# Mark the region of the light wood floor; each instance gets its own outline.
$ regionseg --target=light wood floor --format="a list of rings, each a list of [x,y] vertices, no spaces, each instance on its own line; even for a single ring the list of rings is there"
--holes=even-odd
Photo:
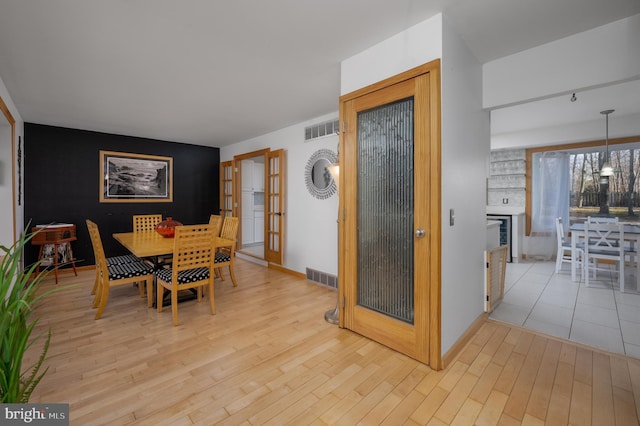
[[[128,285],[114,288],[102,319],[94,321],[90,293],[94,272],[82,270],[77,278],[65,273],[58,286],[73,283],[79,284],[49,297],[37,311],[42,317],[39,329],[50,327],[53,335],[47,363],[49,371],[32,396],[32,403],[70,403],[71,425],[128,424],[160,425],[355,424],[505,424],[635,425],[640,415],[640,361],[595,350],[494,321],[488,320],[446,370],[438,372],[376,343],[323,321],[324,312],[335,305],[335,293],[315,284],[238,259],[237,268],[238,288],[233,288],[229,278],[216,282],[217,315],[210,316],[207,302],[188,301],[179,305],[180,326],[172,327],[170,309],[160,313],[148,308],[136,289]],[[46,280],[45,287],[54,287],[53,279]]]

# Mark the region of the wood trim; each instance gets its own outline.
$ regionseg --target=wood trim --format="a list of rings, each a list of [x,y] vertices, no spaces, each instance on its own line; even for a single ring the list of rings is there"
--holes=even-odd
[[[252,158],[259,156],[265,156],[272,150],[269,148],[259,150],[250,152],[237,155],[236,155],[232,158],[236,161],[239,161]]]
[[[489,318],[489,314],[485,312],[478,316],[476,320],[469,326],[465,332],[446,353],[443,358],[442,367],[443,369],[448,367],[455,360],[470,341],[476,336],[480,329],[486,322]]]
[[[11,127],[11,170],[12,180],[11,178],[12,186],[12,218],[13,240],[17,241],[16,224],[16,173],[15,169],[16,153],[15,138],[16,140],[16,131],[15,120],[6,104],[0,95],[0,111],[1,111]]]
[[[424,88],[428,95],[429,122],[428,145],[430,152],[428,157],[429,167],[429,218],[430,240],[427,257],[430,261],[429,275],[428,318],[429,339],[428,344],[428,360],[421,360],[437,371],[443,368],[441,349],[441,237],[442,233],[441,206],[441,87],[440,59],[438,59],[344,95],[340,96],[340,122],[344,123],[350,121],[346,115],[346,104],[362,96],[414,78],[424,74],[430,74],[428,86]],[[340,283],[349,278],[344,275],[350,269],[344,266],[351,260],[347,257],[355,248],[346,246],[345,206],[355,195],[353,188],[344,188],[345,179],[339,179],[339,255],[338,274]],[[354,143],[347,143],[346,138],[353,137],[353,132],[343,130],[340,134],[340,143],[339,164],[345,164],[345,156],[354,156],[354,152],[347,152],[348,149],[353,149]],[[339,307],[339,326],[353,329],[353,324],[347,324],[345,320],[345,307],[343,302]],[[339,300],[344,300],[346,293],[343,285],[339,285]],[[355,171],[341,170],[341,173],[355,173]]]
[[[276,264],[272,263],[268,263],[268,269],[272,269],[289,274],[298,278],[306,279],[306,274],[286,268],[281,265]]]
[[[442,356],[441,337],[441,323],[442,319],[441,296],[442,277],[441,266],[442,234],[441,197],[442,186],[441,175],[441,77],[441,67],[440,60],[436,60],[429,63],[429,71],[432,75],[430,82],[431,101],[430,124],[431,133],[430,138],[430,179],[431,187],[429,192],[430,196],[430,216],[432,233],[430,237],[430,255],[431,266],[429,311],[430,311],[429,331],[430,341],[430,366],[437,371],[444,368]]]
[[[342,103],[376,91],[401,82],[412,79],[420,75],[431,72],[436,69],[439,71],[440,67],[440,60],[436,59],[425,64],[420,65],[404,72],[356,90],[352,92],[340,96],[340,103]],[[438,93],[439,91],[439,86],[438,87]]]
[[[526,163],[525,166],[525,236],[529,236],[531,231],[531,214],[532,198],[531,187],[532,183],[531,168],[533,153],[563,150],[586,148],[593,147],[604,146],[606,142],[605,139],[599,139],[597,140],[587,141],[531,148],[527,148],[525,158]],[[636,142],[640,142],[640,135],[627,137],[615,138],[607,140],[609,145],[615,145]]]

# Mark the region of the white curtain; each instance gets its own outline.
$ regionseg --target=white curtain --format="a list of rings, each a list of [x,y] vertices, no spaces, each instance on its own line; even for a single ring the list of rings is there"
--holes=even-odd
[[[557,247],[555,220],[558,216],[562,218],[563,223],[569,224],[569,154],[561,152],[546,152],[532,155],[532,186],[531,235],[527,238],[526,251],[527,256],[538,257],[550,259],[555,255]]]

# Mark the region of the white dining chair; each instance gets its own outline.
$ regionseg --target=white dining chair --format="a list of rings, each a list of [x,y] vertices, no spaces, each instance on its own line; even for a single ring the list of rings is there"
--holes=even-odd
[[[634,256],[633,252],[629,254],[625,248],[624,239],[624,225],[621,223],[598,223],[586,221],[585,224],[585,237],[583,267],[586,287],[590,287],[590,272],[594,272],[594,279],[598,271],[610,271],[610,269],[605,267],[598,263],[598,260],[606,260],[615,261],[617,268],[619,284],[619,288],[624,292],[625,259],[627,255]]]
[[[619,223],[619,219],[618,217],[608,216],[588,216],[587,218],[587,222],[590,223]]]
[[[572,253],[571,241],[565,234],[562,218],[558,217],[556,220],[557,248],[556,261],[556,267],[555,272],[558,273],[561,271],[562,263],[565,262],[571,265],[574,258],[578,262],[577,264],[581,271],[583,271],[582,264],[582,260],[584,256],[584,243],[578,243],[576,247],[576,252]]]

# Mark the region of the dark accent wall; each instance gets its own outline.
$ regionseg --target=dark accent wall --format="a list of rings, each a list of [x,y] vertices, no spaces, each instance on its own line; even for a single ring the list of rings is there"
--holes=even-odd
[[[169,216],[185,224],[207,223],[210,215],[219,213],[219,149],[208,147],[35,124],[24,123],[24,190],[25,222],[32,225],[56,222],[72,223],[76,225],[78,241],[71,243],[77,266],[94,265],[94,258],[85,220],[90,219],[98,224],[107,257],[126,253],[126,249],[113,239],[112,234],[118,232],[128,232],[132,230],[132,214],[161,214],[165,217]],[[131,202],[99,203],[100,177],[100,150],[173,157],[173,202]],[[31,246],[26,252],[27,265],[37,260],[38,246]]]

